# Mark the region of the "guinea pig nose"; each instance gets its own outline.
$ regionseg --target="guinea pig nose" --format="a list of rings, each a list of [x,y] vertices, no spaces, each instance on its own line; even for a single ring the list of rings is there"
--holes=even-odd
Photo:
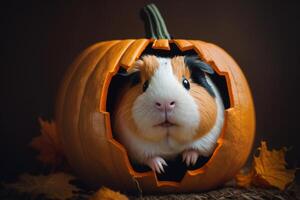
[[[160,111],[168,112],[172,111],[175,107],[175,103],[176,105],[175,101],[171,101],[163,103],[157,102],[155,102],[155,107]]]

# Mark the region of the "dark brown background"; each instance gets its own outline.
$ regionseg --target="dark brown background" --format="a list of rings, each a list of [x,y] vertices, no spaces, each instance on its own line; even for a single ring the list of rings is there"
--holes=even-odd
[[[97,1],[88,3],[78,2],[47,1],[48,3],[21,1],[7,5],[1,5],[1,46],[3,50],[1,54],[1,119],[0,170],[1,178],[10,178],[21,172],[41,170],[40,165],[34,159],[35,154],[27,145],[33,137],[40,133],[37,121],[38,115],[49,119],[53,117],[54,98],[61,79],[66,68],[83,49],[96,42],[115,39],[138,38],[144,37],[144,26],[138,15],[139,9],[151,1]],[[300,22],[299,5],[291,1],[175,1],[153,1],[160,9],[166,21],[170,33],[176,38],[199,39],[217,44],[227,50],[236,60],[240,65],[248,80],[253,93],[257,117],[257,133],[255,146],[263,139],[268,141],[271,146],[277,148],[284,146],[292,147],[288,154],[288,161],[291,166],[299,166],[300,152],[299,109],[300,73],[299,28]]]

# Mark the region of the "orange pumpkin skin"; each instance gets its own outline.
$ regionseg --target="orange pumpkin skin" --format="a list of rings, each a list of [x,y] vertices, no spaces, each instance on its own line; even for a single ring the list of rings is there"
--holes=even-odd
[[[254,138],[255,122],[254,106],[250,90],[246,80],[241,70],[235,61],[223,50],[214,44],[193,40],[141,39],[136,40],[126,40],[102,42],[94,45],[85,50],[68,69],[59,91],[56,107],[56,119],[58,131],[62,141],[63,149],[69,163],[76,173],[93,187],[104,185],[121,191],[136,191],[141,190],[145,193],[192,192],[207,190],[218,186],[231,179],[245,163],[250,152]],[[175,43],[181,51],[193,50],[205,61],[210,64],[219,75],[225,76],[230,100],[230,108],[225,111],[225,123],[217,147],[208,163],[199,169],[188,171],[180,182],[158,181],[153,172],[139,173],[135,172],[131,166],[124,148],[120,143],[113,139],[110,118],[110,113],[106,112],[106,101],[109,85],[112,78],[121,66],[127,69],[141,54],[146,46],[152,42],[152,48],[170,50],[169,43]]]

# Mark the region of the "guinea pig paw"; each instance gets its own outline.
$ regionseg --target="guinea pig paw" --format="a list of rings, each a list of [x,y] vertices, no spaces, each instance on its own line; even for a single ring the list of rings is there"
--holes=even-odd
[[[194,165],[195,165],[200,154],[199,151],[192,149],[188,149],[190,150],[185,150],[182,155],[182,161],[186,163],[187,166]]]
[[[160,174],[165,172],[163,166],[168,166],[166,162],[163,158],[156,156],[158,157],[154,157],[147,159],[145,163],[155,172],[159,173]]]

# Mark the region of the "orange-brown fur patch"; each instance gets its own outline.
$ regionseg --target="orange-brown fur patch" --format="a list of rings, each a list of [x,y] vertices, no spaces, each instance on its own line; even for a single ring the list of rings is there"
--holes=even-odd
[[[187,79],[191,78],[190,77],[190,72],[186,65],[185,66],[184,57],[182,56],[176,56],[171,59],[171,63],[173,71],[173,74],[179,79],[177,80],[181,81],[183,76],[184,77]]]
[[[142,59],[144,63],[144,67],[141,69],[142,73],[143,77],[144,75],[145,80],[149,80],[153,75],[155,71],[156,71],[159,66],[159,63],[156,56],[150,55],[146,55],[148,56],[143,56]]]
[[[117,140],[119,135],[123,133],[119,130],[120,126],[119,124],[122,123],[123,119],[126,119],[127,125],[132,130],[134,130],[133,133],[138,133],[137,128],[133,120],[132,113],[131,109],[132,109],[134,101],[140,94],[140,89],[141,91],[140,85],[137,85],[131,88],[129,84],[127,84],[125,88],[124,88],[119,96],[117,103],[116,101],[116,106],[115,111],[117,112],[113,112],[113,126],[114,130],[117,134],[116,133]]]
[[[198,133],[196,134],[194,139],[197,139],[203,136],[211,130],[211,129],[214,125],[216,121],[217,113],[217,105],[215,99],[208,93],[206,89],[202,87],[195,83],[191,83],[191,86],[190,93],[193,97],[195,101],[198,106],[198,110],[200,114],[200,125],[198,131]]]
[[[159,63],[156,56],[152,55],[147,55],[145,56],[144,56],[140,59],[136,61],[132,67],[128,70],[130,74],[130,70],[131,71],[139,70],[141,73],[141,79],[143,83],[145,80],[149,80],[153,75],[159,66]]]

